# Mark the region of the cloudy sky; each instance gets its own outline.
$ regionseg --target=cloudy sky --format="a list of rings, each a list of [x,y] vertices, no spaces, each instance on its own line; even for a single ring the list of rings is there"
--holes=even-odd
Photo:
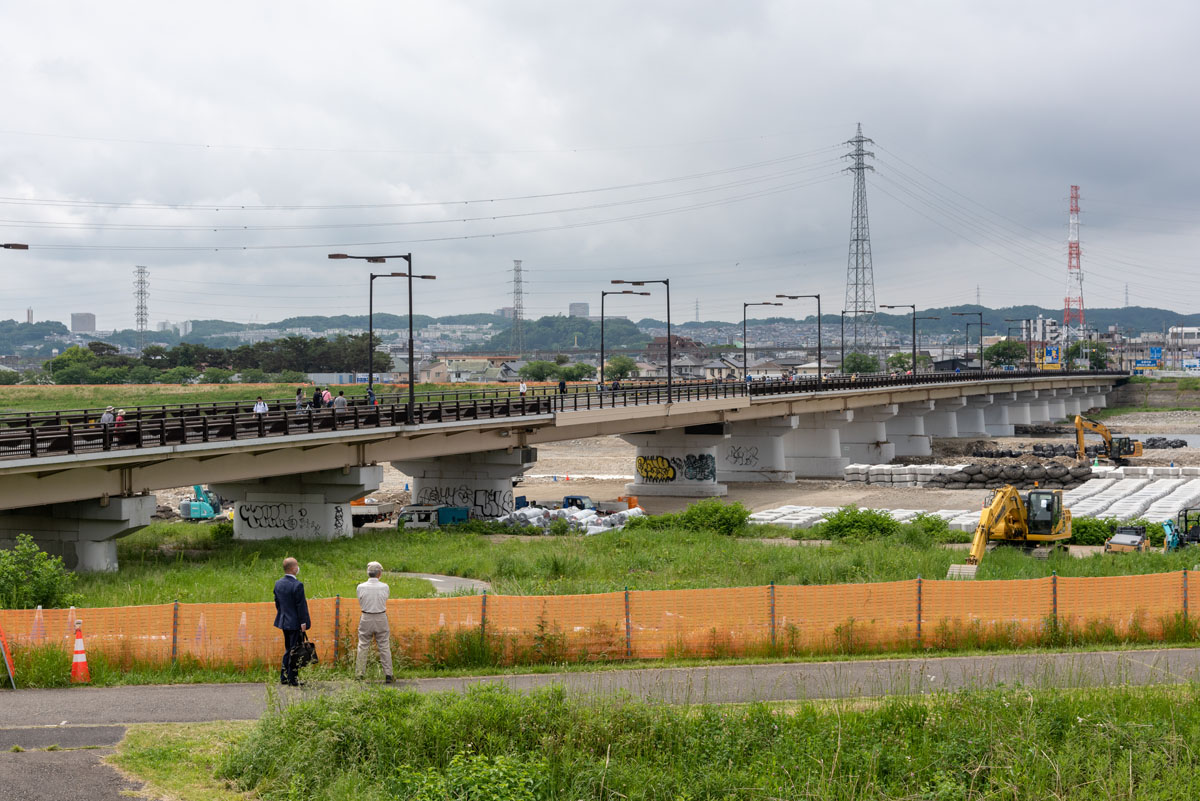
[[[1066,280],[1067,200],[1071,183],[1081,185],[1086,306],[1138,305],[1197,311],[1198,180],[1195,34],[1200,6],[1186,2],[651,2],[349,2],[67,3],[0,0],[0,242],[27,242],[30,251],[0,250],[0,318],[68,319],[72,311],[94,311],[101,328],[133,326],[133,266],[150,267],[150,321],[212,318],[266,322],[297,314],[365,313],[368,264],[327,260],[327,253],[414,254],[417,271],[439,276],[418,286],[417,312],[439,315],[511,306],[512,260],[524,260],[529,315],[565,313],[569,301],[597,302],[611,278],[671,278],[674,319],[738,319],[742,303],[785,293],[823,293],[825,311],[839,311],[844,298],[852,187],[842,156],[858,122],[876,145],[868,190],[877,302],[931,306],[981,301],[993,306],[1031,302],[1061,309]],[[662,317],[664,297],[609,299],[612,313]],[[403,282],[377,282],[377,309],[405,313]]]

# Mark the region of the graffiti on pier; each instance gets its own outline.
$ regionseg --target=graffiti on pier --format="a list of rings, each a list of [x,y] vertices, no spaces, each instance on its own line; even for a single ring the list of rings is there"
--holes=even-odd
[[[448,505],[468,508],[472,517],[480,518],[499,517],[512,511],[514,507],[514,497],[511,490],[495,489],[472,489],[465,484],[458,486],[423,486],[417,494],[414,503],[424,505]]]
[[[238,505],[238,513],[242,522],[250,529],[272,529],[290,533],[316,532],[318,527],[308,516],[308,510],[301,506],[289,503],[244,503]]]
[[[495,490],[479,489],[474,492],[474,502],[471,508],[472,515],[479,517],[498,517],[513,511],[514,505],[513,494],[511,490]]]
[[[636,472],[643,482],[652,483],[669,483],[676,479],[676,469],[667,458],[662,456],[637,456],[636,461]]]
[[[726,462],[735,466],[744,467],[756,467],[759,462],[758,448],[755,446],[741,446],[733,445],[728,448],[725,458]]]
[[[689,454],[685,456],[684,477],[690,481],[716,481],[715,457],[711,454],[701,454],[695,455]]]
[[[466,507],[472,507],[473,494],[470,488],[465,484],[457,487],[449,486],[423,486],[418,493],[414,503],[422,505],[443,505]]]

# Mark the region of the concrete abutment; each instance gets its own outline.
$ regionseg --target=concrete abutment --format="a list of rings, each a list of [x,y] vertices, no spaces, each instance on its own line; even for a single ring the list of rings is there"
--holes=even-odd
[[[52,555],[62,557],[65,568],[81,572],[112,572],[118,569],[116,539],[148,526],[157,507],[155,496],[147,494],[125,497],[112,497],[0,511],[0,548],[11,548],[19,534],[28,534],[41,549]]]
[[[327,540],[354,535],[350,502],[363,497],[380,486],[383,474],[382,466],[373,465],[255,479],[244,481],[211,484],[211,489],[225,499],[234,501],[234,539],[255,540],[281,538]]]
[[[412,496],[414,504],[443,504],[468,508],[471,517],[486,519],[506,515],[514,510],[513,480],[536,462],[536,448],[518,447],[510,450],[493,450],[469,454],[444,456],[422,459],[391,462],[393,467],[412,478]]]

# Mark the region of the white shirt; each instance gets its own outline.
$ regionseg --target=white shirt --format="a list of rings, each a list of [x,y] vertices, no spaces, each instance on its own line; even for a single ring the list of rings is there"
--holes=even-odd
[[[386,612],[386,605],[389,595],[389,588],[387,584],[382,582],[377,578],[368,578],[368,580],[357,585],[356,593],[363,613],[381,613]]]
[[[519,392],[523,394],[527,391],[526,383],[522,382],[521,382],[519,386]]]
[[[260,400],[255,403],[253,410],[254,413],[268,413],[268,407],[265,401]]]

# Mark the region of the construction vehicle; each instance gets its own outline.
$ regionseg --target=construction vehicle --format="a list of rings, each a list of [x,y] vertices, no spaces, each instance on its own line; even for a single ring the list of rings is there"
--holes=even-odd
[[[404,529],[431,528],[445,526],[468,521],[470,510],[466,507],[444,505],[410,505],[402,508],[400,514],[400,521]]]
[[[1119,526],[1113,536],[1106,540],[1104,547],[1104,553],[1123,553],[1144,552],[1149,544],[1145,526]]]
[[[1191,545],[1200,546],[1200,508],[1181,509],[1175,521],[1168,520],[1163,522],[1164,536],[1164,552],[1176,550]]]
[[[351,514],[354,527],[358,528],[370,523],[387,523],[394,517],[395,504],[378,500],[374,498],[367,497],[351,501]]]
[[[1037,558],[1047,558],[1053,548],[1065,548],[1065,542],[1071,538],[1071,512],[1063,507],[1062,490],[1031,490],[1023,499],[1017,489],[1010,485],[995,490],[990,503],[984,508],[972,542],[966,565],[951,565],[946,578],[974,579],[979,565],[991,544],[1007,544],[1024,548]]]
[[[212,520],[220,516],[222,504],[219,496],[213,491],[204,489],[201,485],[193,485],[193,497],[181,501],[179,507],[180,514],[183,520],[193,522]]]
[[[1122,465],[1127,463],[1127,457],[1140,458],[1143,453],[1143,447],[1141,442],[1124,436],[1114,437],[1105,425],[1097,421],[1077,415],[1074,420],[1076,432],[1077,458],[1083,460],[1088,459],[1084,436],[1086,432],[1092,432],[1102,437],[1104,443],[1099,454],[1100,458],[1109,459],[1114,465]]]

